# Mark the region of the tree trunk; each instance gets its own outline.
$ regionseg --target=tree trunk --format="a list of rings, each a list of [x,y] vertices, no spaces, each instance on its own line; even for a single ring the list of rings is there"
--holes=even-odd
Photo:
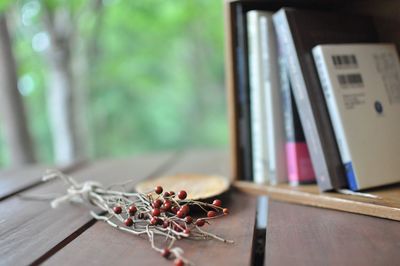
[[[31,138],[28,129],[25,111],[22,99],[18,91],[17,82],[16,64],[14,59],[11,45],[11,41],[8,30],[5,16],[0,14],[0,81],[0,110],[3,121],[3,125],[5,140],[10,156],[10,163],[15,166],[17,165],[21,165],[35,162],[33,147]]]
[[[73,162],[76,157],[75,152],[73,123],[72,102],[72,78],[69,64],[70,58],[69,47],[61,47],[65,44],[52,43],[48,56],[49,67],[48,80],[48,88],[47,103],[53,142],[54,155],[56,163],[63,164],[67,164]]]
[[[46,27],[50,37],[51,43],[47,56],[49,69],[48,80],[48,93],[47,102],[53,141],[54,153],[56,163],[63,164],[68,164],[80,159],[86,158],[87,154],[86,144],[87,132],[85,129],[85,115],[84,111],[85,99],[81,99],[85,93],[75,91],[78,89],[74,74],[73,67],[78,66],[72,62],[74,61],[72,50],[75,49],[74,40],[72,33],[72,22],[68,10],[60,8],[55,10],[47,9],[47,15],[45,19]],[[79,89],[85,89],[80,87]]]

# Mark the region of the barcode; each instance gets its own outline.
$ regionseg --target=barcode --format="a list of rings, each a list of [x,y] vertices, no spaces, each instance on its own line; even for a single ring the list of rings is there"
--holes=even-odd
[[[333,63],[336,68],[348,68],[357,67],[358,65],[358,63],[355,55],[353,54],[349,54],[351,55],[332,55],[332,59]]]
[[[363,87],[363,82],[361,74],[357,73],[353,74],[341,74],[337,76],[340,86],[344,88],[351,87]]]

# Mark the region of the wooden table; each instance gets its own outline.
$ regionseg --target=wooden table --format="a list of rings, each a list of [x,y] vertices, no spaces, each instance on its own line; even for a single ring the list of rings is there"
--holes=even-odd
[[[148,240],[118,231],[104,223],[93,220],[85,207],[67,204],[55,209],[50,208],[49,202],[26,200],[19,195],[34,195],[63,192],[66,188],[62,182],[40,183],[40,177],[47,166],[33,166],[29,168],[0,171],[0,265],[25,265],[32,264],[59,265],[174,265],[151,250]],[[270,201],[268,205],[268,214],[264,265],[400,265],[400,223],[388,220],[341,212]],[[214,173],[227,175],[229,170],[227,153],[216,151],[169,152],[155,155],[145,155],[133,158],[97,161],[84,163],[63,170],[81,181],[90,179],[109,184],[133,178],[138,181],[145,178],[167,174],[195,172],[209,174]],[[198,265],[261,265],[262,261],[252,261],[253,250],[261,248],[253,243],[253,239],[256,217],[257,198],[232,190],[226,203],[232,212],[228,217],[214,221],[208,230],[234,240],[235,244],[229,245],[214,241],[197,241],[181,240],[177,244],[185,250],[185,256]]]

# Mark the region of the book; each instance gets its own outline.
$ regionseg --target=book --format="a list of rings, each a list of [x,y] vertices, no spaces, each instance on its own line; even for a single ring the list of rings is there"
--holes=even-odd
[[[312,164],[307,144],[305,140],[304,132],[300,120],[297,108],[291,88],[289,80],[287,80],[287,84],[285,88],[282,85],[282,92],[285,122],[286,144],[286,155],[288,174],[288,182],[292,185],[311,183],[315,182],[315,175]]]
[[[286,146],[285,144],[288,179],[288,180],[291,185],[295,185],[315,182],[315,175],[313,169],[311,160],[305,139],[297,108],[292,91],[288,74],[284,52],[283,45],[278,38],[278,55],[281,91],[285,133],[286,139]]]
[[[272,184],[287,182],[286,154],[285,151],[285,139],[282,103],[280,84],[280,80],[278,60],[278,48],[276,34],[272,19],[272,13],[265,13],[260,19],[261,45],[262,56],[263,84],[263,88],[265,91],[265,106],[267,134],[268,161],[269,165],[268,169],[270,182]]]
[[[250,110],[251,116],[251,134],[253,177],[254,182],[261,184],[267,184],[269,181],[269,166],[268,157],[267,136],[265,100],[264,72],[263,68],[269,66],[263,66],[264,60],[263,59],[260,20],[262,16],[272,17],[272,13],[259,11],[254,10],[247,12],[247,24],[249,60],[249,76],[250,90],[249,88],[251,106]]]
[[[340,44],[338,45],[318,45],[313,50],[313,54],[331,119],[342,160],[345,167],[350,190],[358,190],[400,182],[400,67],[399,60],[395,45],[389,44]]]
[[[238,142],[238,151],[239,153],[238,158],[241,164],[239,175],[240,179],[251,181],[253,180],[252,157],[252,150],[250,106],[248,72],[248,59],[247,36],[246,17],[243,5],[237,5],[235,8],[237,29],[236,30],[236,43],[235,50],[237,61],[235,65],[235,76],[237,87],[237,103],[236,103],[238,110],[237,118],[238,126],[238,133],[239,137]]]
[[[323,191],[347,187],[345,172],[340,156],[324,97],[314,64],[311,50],[315,45],[330,43],[346,43],[374,42],[377,38],[372,21],[369,17],[359,16],[352,14],[345,14],[281,8],[273,17],[278,37],[283,44],[289,75],[299,114],[303,127],[313,166],[319,188]]]
[[[280,96],[280,92],[279,71],[277,65],[277,51],[275,31],[273,27],[272,18],[273,12],[253,10],[247,13],[247,23],[249,59],[249,72],[250,90],[251,116],[253,163],[253,178],[256,183],[269,183],[274,184],[287,181],[284,134],[282,107],[282,102]]]

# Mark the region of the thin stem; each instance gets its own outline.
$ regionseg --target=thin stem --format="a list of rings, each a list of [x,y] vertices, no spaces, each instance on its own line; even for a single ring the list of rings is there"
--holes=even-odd
[[[79,184],[72,178],[58,171],[52,171],[43,180],[49,180],[57,178],[61,179],[70,186],[65,194],[53,199],[51,203],[53,207],[57,207],[59,204],[67,201],[71,202],[75,201],[86,202],[102,210],[104,214],[97,214],[93,211],[89,212],[96,220],[105,222],[116,229],[130,233],[134,235],[147,235],[152,248],[161,254],[164,250],[157,245],[155,236],[160,236],[165,237],[165,244],[175,258],[182,259],[186,265],[192,264],[182,256],[183,252],[180,248],[174,246],[176,240],[183,238],[198,240],[202,240],[212,238],[225,243],[233,243],[233,241],[224,239],[214,234],[205,231],[201,229],[195,224],[188,224],[185,219],[178,217],[172,210],[167,211],[163,210],[157,218],[164,222],[168,221],[169,225],[165,228],[158,225],[154,225],[150,223],[153,209],[152,204],[154,199],[169,200],[173,208],[181,208],[185,205],[192,206],[197,206],[206,213],[211,209],[219,213],[214,217],[206,217],[198,218],[206,221],[226,215],[222,214],[223,208],[215,205],[192,200],[180,200],[171,196],[156,195],[153,191],[146,194],[104,189],[102,185],[92,181],[89,181]],[[128,210],[133,204],[136,208],[136,214],[130,214]],[[125,226],[124,224],[129,217],[133,222],[132,226]],[[120,207],[122,211],[117,213],[114,211],[116,206]],[[186,228],[189,233],[185,233]],[[140,215],[144,216],[139,219]],[[114,187],[110,185],[108,188]]]

